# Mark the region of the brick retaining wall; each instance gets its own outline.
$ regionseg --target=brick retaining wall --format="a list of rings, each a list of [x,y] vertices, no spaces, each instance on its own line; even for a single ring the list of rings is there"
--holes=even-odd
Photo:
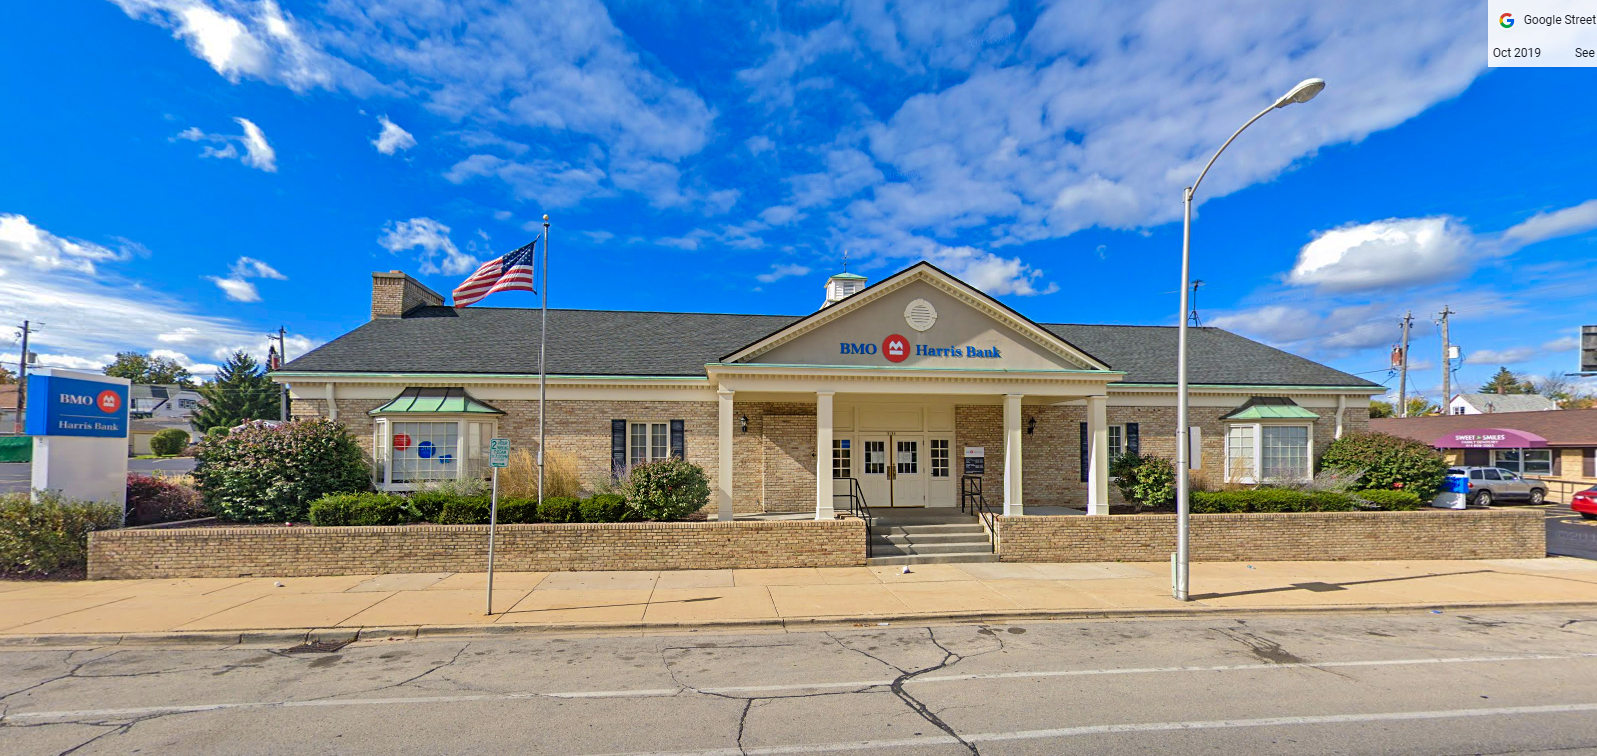
[[[1299,561],[1537,558],[1545,556],[1545,524],[1542,510],[1478,510],[1452,511],[1430,509],[1404,512],[1338,512],[1274,514],[1203,514],[1191,516],[1191,561]],[[1031,516],[998,518],[1000,560],[1008,562],[1168,561],[1175,548],[1176,515],[1127,515],[1119,516]]]
[[[486,525],[418,525],[390,527],[201,528],[166,530],[119,530],[90,533],[88,575],[92,579],[270,576],[304,576],[485,571],[487,548]],[[496,569],[510,571],[616,570],[653,570],[863,566],[866,533],[862,520],[825,521],[504,525],[496,533]]]

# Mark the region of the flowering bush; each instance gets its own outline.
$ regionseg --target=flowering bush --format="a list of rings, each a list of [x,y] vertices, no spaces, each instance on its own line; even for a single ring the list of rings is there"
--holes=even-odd
[[[1448,466],[1440,452],[1421,442],[1378,432],[1347,433],[1329,445],[1321,462],[1323,468],[1357,472],[1359,489],[1405,490],[1414,494],[1422,501],[1429,501],[1439,490]]]
[[[272,426],[259,423],[241,427],[224,436],[208,437],[199,445],[195,475],[198,486],[213,510],[223,519],[241,522],[305,522],[311,502],[327,494],[366,491],[371,488],[369,463],[352,435],[342,425],[321,418]]]
[[[47,575],[63,571],[80,570],[86,565],[88,532],[118,528],[121,515],[114,505],[68,500],[57,492],[40,492],[35,502],[28,493],[0,494],[0,574]]]
[[[634,466],[622,485],[622,491],[629,508],[642,519],[657,520],[669,520],[680,519],[708,505],[710,494],[707,477],[702,467],[680,459],[669,458]]]
[[[169,522],[207,517],[211,514],[201,494],[193,488],[165,479],[130,473],[127,478],[127,525],[132,526]]]

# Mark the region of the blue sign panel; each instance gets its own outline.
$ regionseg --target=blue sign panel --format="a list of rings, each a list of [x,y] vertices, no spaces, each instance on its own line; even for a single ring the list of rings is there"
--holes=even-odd
[[[126,438],[128,434],[128,386],[120,383],[110,383],[50,375],[35,374],[28,377],[26,414],[23,432],[36,436],[73,436]]]

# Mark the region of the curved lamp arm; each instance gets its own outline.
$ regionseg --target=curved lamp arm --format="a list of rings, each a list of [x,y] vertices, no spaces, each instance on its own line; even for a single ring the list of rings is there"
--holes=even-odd
[[[1189,197],[1194,194],[1198,186],[1221,154],[1243,131],[1272,110],[1277,109],[1281,105],[1272,105],[1251,118],[1228,139],[1210,159],[1197,179],[1188,189]]]

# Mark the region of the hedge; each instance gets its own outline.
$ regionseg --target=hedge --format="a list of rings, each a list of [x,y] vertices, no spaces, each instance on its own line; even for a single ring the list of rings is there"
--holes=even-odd
[[[1372,489],[1353,492],[1355,497],[1376,505],[1385,510],[1399,511],[1419,509],[1423,502],[1419,496],[1411,491],[1401,490]]]
[[[598,494],[581,502],[579,506],[583,522],[596,523],[606,523],[621,522],[631,518],[632,514],[623,497],[615,494]]]
[[[325,495],[311,504],[309,514],[311,524],[319,526],[377,526],[405,524],[413,519],[413,512],[404,498],[390,494],[374,493],[347,493]]]
[[[1353,496],[1344,493],[1323,491],[1310,492],[1287,489],[1261,488],[1262,489],[1210,492],[1193,492],[1190,497],[1192,513],[1244,513],[1248,512],[1271,513],[1300,512],[1353,511],[1365,509]]]
[[[537,510],[539,519],[544,522],[555,523],[574,523],[583,521],[580,507],[580,503],[577,499],[566,497],[549,497],[544,500]]]
[[[39,492],[37,502],[27,493],[0,494],[0,573],[11,575],[48,575],[67,570],[83,569],[86,565],[88,533],[95,530],[116,529],[121,522],[121,512],[114,505],[76,501],[64,498],[57,492]]]

